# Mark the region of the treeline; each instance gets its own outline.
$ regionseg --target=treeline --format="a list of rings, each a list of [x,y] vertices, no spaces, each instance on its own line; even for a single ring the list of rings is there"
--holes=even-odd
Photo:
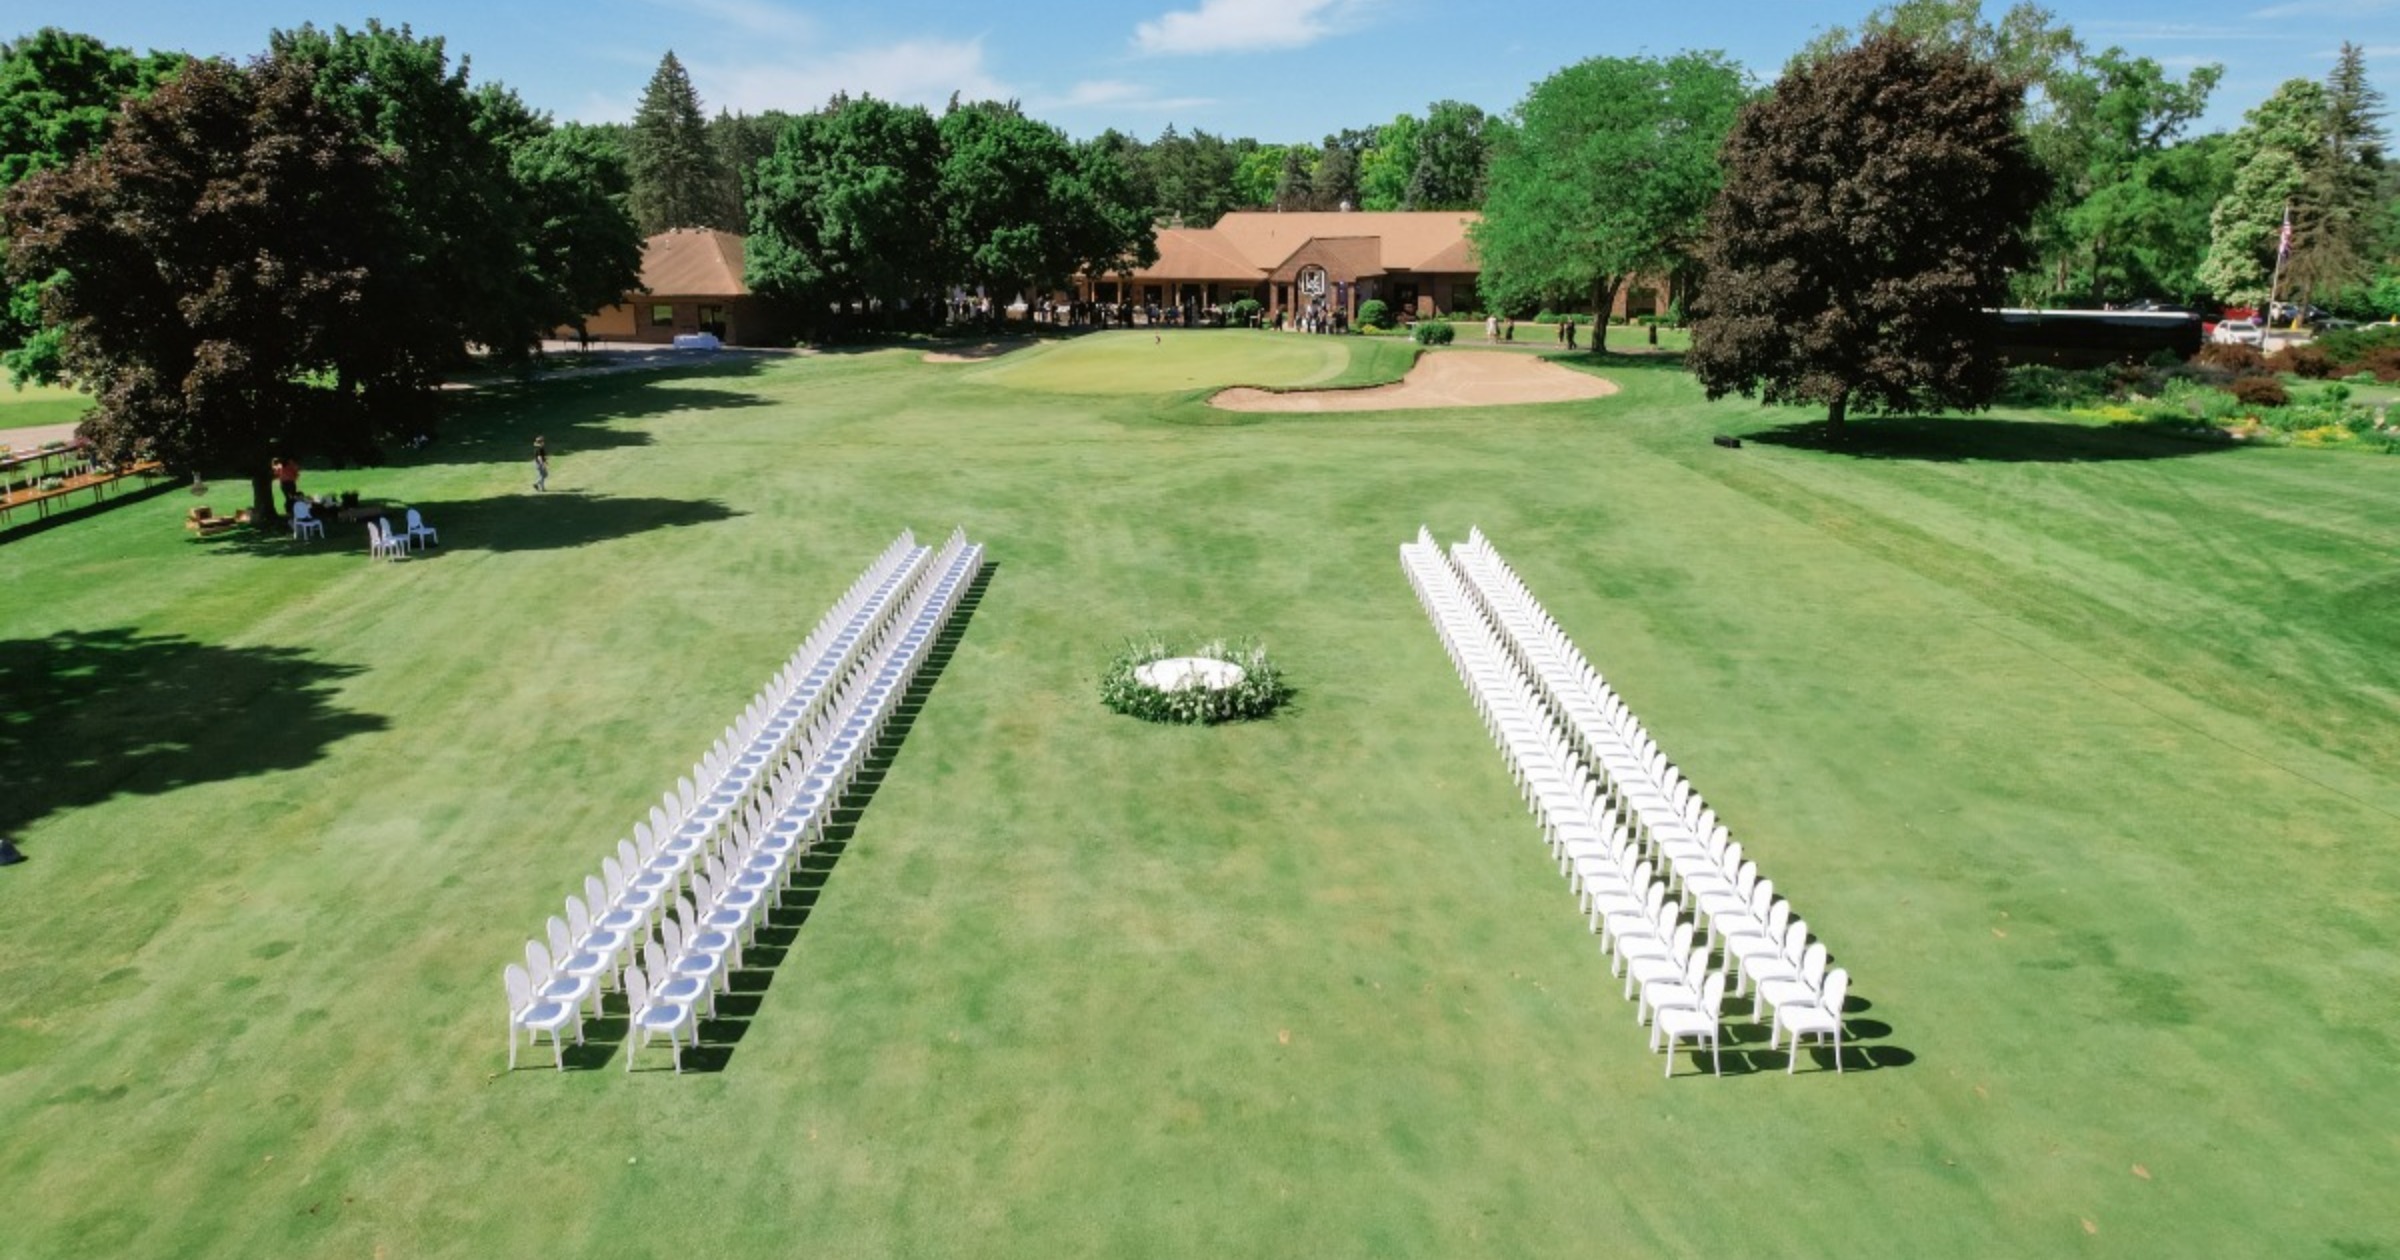
[[[1505,121],[1471,104],[1445,100],[1431,104],[1423,117],[1404,113],[1379,126],[1341,130],[1315,145],[1262,142],[1167,126],[1151,141],[1109,128],[1086,144],[1119,163],[1131,198],[1161,225],[1205,227],[1234,210],[1455,210],[1481,207],[1490,150]],[[843,111],[854,99],[842,94],[816,112],[706,113],[701,95],[678,58],[669,51],[646,88],[634,120],[600,128],[625,150],[632,172],[634,217],[647,235],[681,226],[746,231],[754,202],[745,188],[750,172],[774,150],[777,138],[796,120]]]

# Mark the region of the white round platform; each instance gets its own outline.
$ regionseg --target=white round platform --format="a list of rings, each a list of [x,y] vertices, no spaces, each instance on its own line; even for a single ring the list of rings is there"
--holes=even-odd
[[[1246,679],[1246,670],[1232,662],[1202,657],[1179,657],[1159,660],[1137,667],[1134,672],[1136,680],[1146,686],[1165,692],[1176,692],[1197,688],[1214,691],[1228,690]]]

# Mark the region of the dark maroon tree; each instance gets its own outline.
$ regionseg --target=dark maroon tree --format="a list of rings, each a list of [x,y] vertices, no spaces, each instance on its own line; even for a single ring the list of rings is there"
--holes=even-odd
[[[380,193],[383,157],[319,99],[309,66],[272,57],[245,66],[194,60],[149,98],[130,101],[102,148],[69,166],[37,173],[13,189],[5,205],[11,271],[20,279],[64,274],[44,295],[45,317],[61,330],[64,370],[97,398],[86,428],[107,457],[149,449],[175,470],[246,476],[259,508],[273,515],[267,463],[284,449],[340,459],[366,457],[382,437],[405,430],[424,397],[414,380],[383,389],[390,364],[363,329],[383,317],[368,299],[371,262],[388,250],[360,211]]]
[[[1962,54],[1890,36],[1877,37],[1786,74],[1769,95],[1745,107],[1723,147],[1724,184],[1709,213],[1689,364],[1711,398],[1737,393],[1770,403],[1821,402],[1836,429],[1853,407],[1875,412],[1981,408],[1993,399],[2005,372],[1984,309],[2002,305],[2009,272],[2029,262],[2028,225],[2051,187],[2018,126],[2024,88]]]

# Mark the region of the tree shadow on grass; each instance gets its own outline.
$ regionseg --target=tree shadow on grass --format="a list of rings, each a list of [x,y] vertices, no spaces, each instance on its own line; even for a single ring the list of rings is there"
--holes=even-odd
[[[50,511],[47,515],[38,515],[30,508],[18,508],[0,531],[0,543],[5,543],[76,523],[125,504],[157,497],[181,487],[174,480],[162,478],[148,485],[118,491],[104,498]]]
[[[513,552],[555,550],[613,541],[656,530],[710,524],[743,515],[716,501],[633,496],[610,496],[554,491],[539,494],[526,492],[476,500],[393,502],[383,517],[395,526],[404,525],[407,509],[416,508],[425,524],[436,530],[440,545],[411,551],[411,562],[437,561],[445,554],[465,550]],[[319,555],[331,551],[365,557],[368,527],[364,521],[329,522],[326,539],[300,542],[273,531],[253,531],[210,541],[209,552],[222,555],[281,556]]]
[[[744,409],[772,405],[775,401],[733,386],[709,389],[689,382],[694,378],[729,381],[759,374],[762,363],[747,357],[698,371],[644,372],[488,385],[456,398],[439,437],[422,449],[398,455],[396,464],[524,463],[530,471],[532,437],[542,436],[555,460],[587,452],[652,446],[651,434],[628,423],[671,413]]]
[[[276,647],[232,648],[119,628],[64,633],[40,639],[0,640],[0,817],[0,835],[10,835],[55,812],[96,804],[123,793],[160,795],[182,787],[307,766],[337,740],[387,727],[386,718],[339,709],[330,701],[333,688],[361,668],[315,660],[303,649]]]
[[[997,569],[997,563],[987,562],[970,581],[948,623],[928,647],[926,659],[907,691],[897,698],[894,714],[842,799],[832,806],[821,834],[795,860],[790,882],[760,924],[754,942],[743,950],[742,966],[729,975],[730,992],[717,996],[716,1017],[701,1020],[700,1043],[683,1051],[683,1068],[688,1072],[723,1072],[773,982],[794,948],[871,801],[898,760],[906,738],[955,653]]]
[[[1945,463],[1965,462],[2075,463],[2167,459],[2209,454],[2231,448],[2234,443],[2186,435],[2180,431],[2129,424],[2086,425],[2056,421],[1985,416],[1902,416],[1851,419],[1838,434],[1821,420],[1793,423],[1744,435],[1747,442],[1868,459]]]

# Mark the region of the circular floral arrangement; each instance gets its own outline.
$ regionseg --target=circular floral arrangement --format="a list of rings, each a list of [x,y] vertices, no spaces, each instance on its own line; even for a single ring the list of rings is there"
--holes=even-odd
[[[1251,641],[1231,645],[1219,639],[1184,652],[1173,651],[1161,637],[1151,636],[1130,641],[1109,666],[1101,681],[1101,701],[1113,711],[1149,721],[1186,724],[1208,724],[1255,719],[1271,713],[1290,698],[1292,690],[1261,644]]]

